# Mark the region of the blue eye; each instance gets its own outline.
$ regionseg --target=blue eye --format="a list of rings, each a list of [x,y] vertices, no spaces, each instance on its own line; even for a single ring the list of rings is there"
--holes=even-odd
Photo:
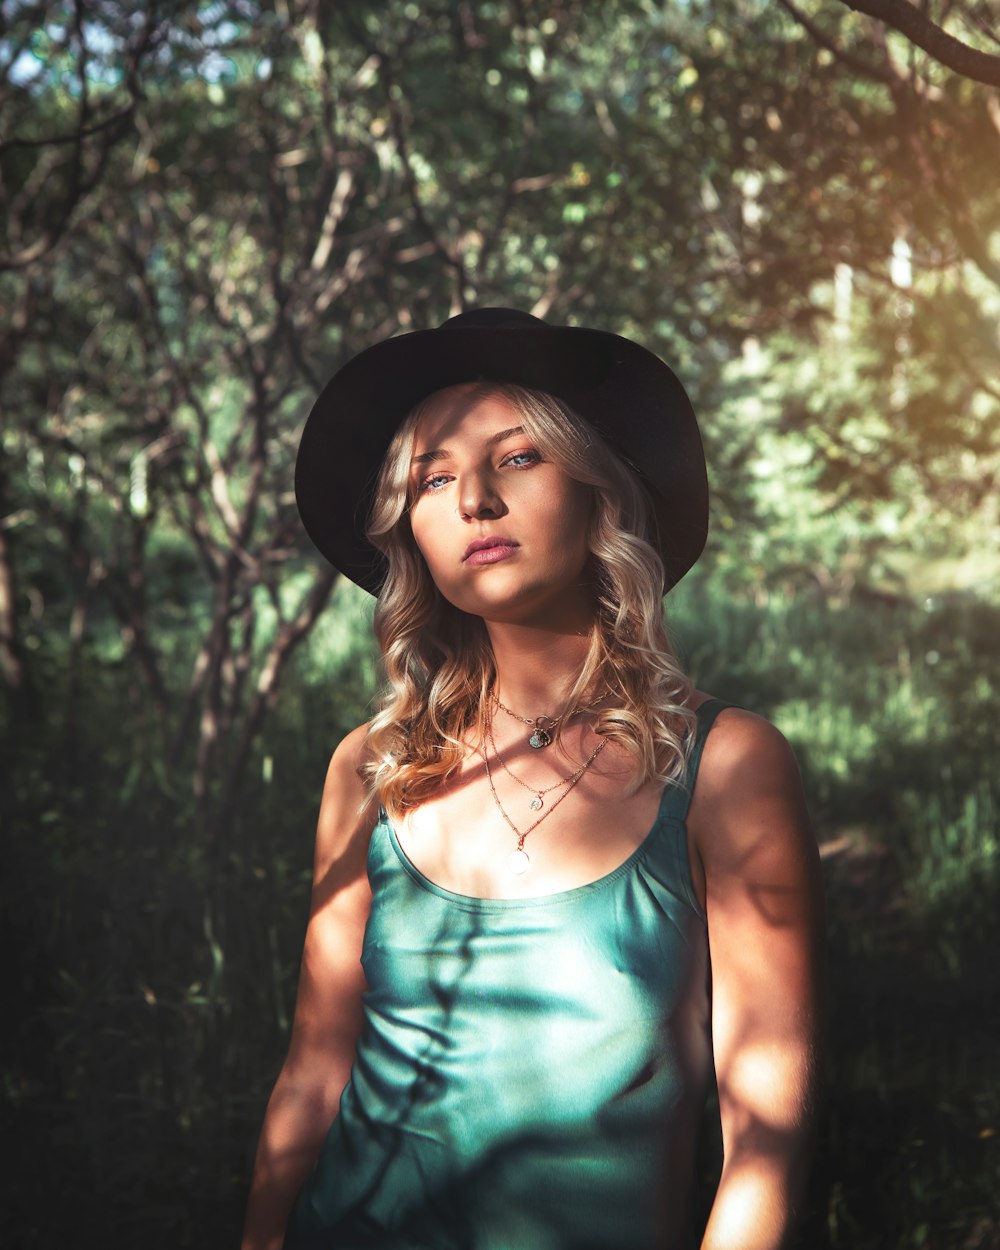
[[[432,491],[440,489],[441,485],[445,484],[448,479],[448,475],[444,474],[434,474],[424,479],[420,484],[419,490],[423,491]]]
[[[533,449],[527,449],[513,453],[505,459],[503,463],[516,468],[525,467],[530,464],[538,463],[542,460],[538,452]]]

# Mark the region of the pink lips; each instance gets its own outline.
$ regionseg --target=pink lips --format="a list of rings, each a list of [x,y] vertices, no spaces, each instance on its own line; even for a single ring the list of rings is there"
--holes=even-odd
[[[491,536],[473,540],[469,545],[463,557],[463,562],[467,564],[480,565],[495,563],[508,557],[519,545],[516,541],[504,536]]]

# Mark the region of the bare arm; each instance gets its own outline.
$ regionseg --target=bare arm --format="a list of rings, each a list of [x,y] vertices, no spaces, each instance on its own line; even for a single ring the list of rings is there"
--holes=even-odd
[[[367,847],[375,814],[370,811],[358,815],[365,793],[357,772],[365,737],[365,726],[350,734],[336,750],[329,768],[319,816],[310,920],[307,929],[289,1052],[269,1100],[259,1142],[246,1215],[242,1250],[280,1250],[288,1217],[297,1192],[308,1175],[339,1106],[340,1097],[349,1075],[362,1022],[361,998],[365,986],[360,960],[363,936],[371,899],[366,872]]]
[[[817,847],[809,825],[797,764],[787,742],[771,724],[735,708],[724,713],[707,740],[691,814],[696,852],[703,868],[712,970],[712,1031],[724,1150],[722,1174],[701,1250],[777,1250],[788,1243],[806,1179],[818,1091],[824,976],[824,911]]]

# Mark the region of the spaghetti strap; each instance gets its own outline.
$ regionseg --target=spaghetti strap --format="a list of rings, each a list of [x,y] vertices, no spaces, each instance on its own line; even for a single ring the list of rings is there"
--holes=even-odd
[[[733,705],[716,698],[711,698],[700,704],[695,713],[697,718],[694,741],[684,782],[671,784],[665,793],[661,809],[661,814],[683,823],[686,819],[697,777],[706,738],[719,714],[724,710]]]

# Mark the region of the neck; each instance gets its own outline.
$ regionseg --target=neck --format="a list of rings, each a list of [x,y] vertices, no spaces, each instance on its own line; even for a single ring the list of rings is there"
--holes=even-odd
[[[489,624],[488,628],[497,670],[496,693],[506,706],[519,715],[530,717],[542,715],[557,717],[563,713],[568,697],[584,666],[590,645],[590,633],[566,634],[526,626]]]

